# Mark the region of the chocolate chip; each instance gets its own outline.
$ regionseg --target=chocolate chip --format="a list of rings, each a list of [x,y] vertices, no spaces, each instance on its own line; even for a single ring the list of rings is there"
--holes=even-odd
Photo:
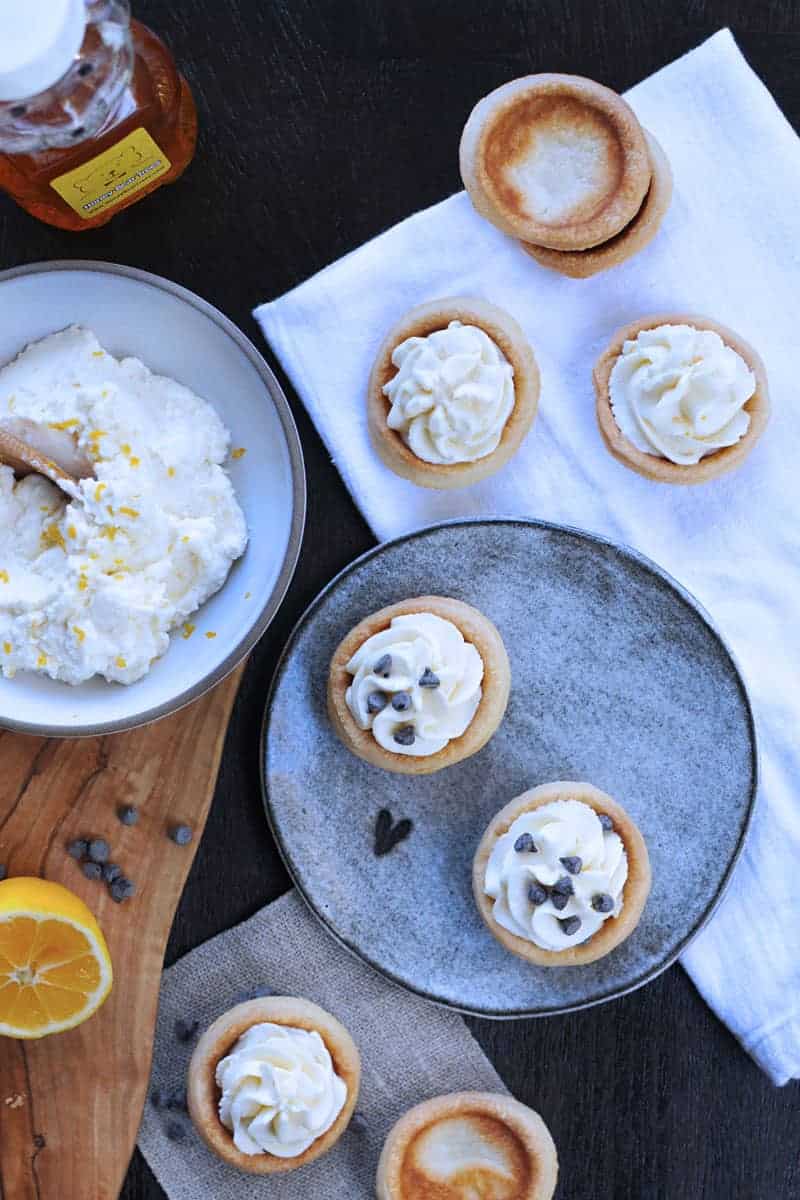
[[[561,894],[569,897],[574,894],[574,887],[572,881],[569,876],[562,876],[556,883],[552,885],[551,891],[557,894]]]
[[[107,862],[110,856],[110,846],[104,839],[98,838],[90,840],[87,851],[89,859],[95,863],[103,864]]]
[[[390,654],[384,654],[376,663],[373,668],[374,673],[384,678],[389,678],[392,670],[392,659]]]
[[[172,1141],[183,1141],[186,1135],[186,1131],[182,1123],[174,1119],[171,1119],[166,1122],[165,1129],[165,1134],[168,1139]]]
[[[40,1151],[46,1148],[46,1140],[44,1136],[40,1134],[35,1134],[33,1139],[33,1143],[36,1150]]]
[[[568,895],[551,890],[550,897],[551,902],[556,911],[561,911],[566,907],[569,902],[570,897]]]
[[[174,1027],[175,1036],[178,1041],[185,1044],[191,1042],[195,1037],[199,1028],[199,1020],[186,1021],[182,1018],[178,1018],[175,1022]]]
[[[606,832],[610,832],[614,830],[614,823],[611,817],[604,813],[597,813],[598,818],[602,828]]]
[[[374,854],[379,857],[386,855],[398,844],[409,836],[413,828],[413,822],[407,818],[402,819],[394,825],[391,812],[387,809],[381,809],[376,820],[375,829]]]
[[[112,883],[122,875],[122,871],[121,867],[113,863],[108,863],[102,866],[102,876],[104,881],[108,883]]]
[[[366,1133],[368,1129],[368,1122],[366,1116],[360,1110],[356,1110],[351,1117],[348,1129],[357,1134],[362,1135]]]
[[[118,817],[120,822],[127,826],[132,826],[138,823],[139,815],[137,808],[131,804],[118,808]]]
[[[415,740],[415,729],[413,725],[406,725],[398,728],[395,732],[393,736],[396,743],[403,746],[410,746],[414,744]]]
[[[170,839],[178,845],[182,846],[188,844],[192,839],[193,834],[191,828],[185,824],[181,824],[171,828],[169,832]]]
[[[388,697],[384,692],[376,690],[369,694],[367,700],[367,711],[370,713],[376,713],[382,711],[388,702]]]
[[[591,902],[593,909],[600,913],[608,913],[614,910],[615,904],[613,897],[609,894],[605,893],[600,893],[593,896]]]
[[[79,861],[88,854],[89,843],[87,839],[76,839],[67,844],[67,853],[76,860]]]
[[[113,900],[117,903],[121,903],[135,895],[136,889],[135,884],[130,880],[122,876],[113,881],[110,886],[110,893]]]
[[[438,676],[427,666],[419,680],[419,686],[425,688],[429,688],[433,689],[439,687],[441,682]]]
[[[7,875],[7,870],[6,865],[0,864],[0,882],[6,879]]]
[[[532,905],[537,906],[541,905],[547,900],[548,894],[544,886],[536,882],[530,883],[527,894],[528,899]],[[567,898],[565,897],[565,903]]]
[[[394,710],[400,712],[406,711],[411,707],[412,703],[410,695],[405,692],[399,692],[393,695],[391,703]]]
[[[570,917],[559,919],[559,923],[567,936],[571,936],[577,932],[581,926],[581,919],[576,916],[570,916]]]
[[[9,111],[11,116],[14,118],[19,118],[25,115],[27,111],[27,105],[19,103],[12,106]]]
[[[571,875],[575,875],[579,874],[582,868],[582,859],[578,856],[566,856],[559,859],[560,862]]]
[[[531,852],[536,852],[537,848],[534,842],[532,835],[528,832],[524,832],[514,841],[514,849],[516,853]]]
[[[80,77],[86,77],[92,73],[94,69],[94,65],[91,61],[86,61],[79,66],[77,72]]]
[[[91,862],[87,862],[82,865],[82,870],[85,877],[91,880],[100,880],[102,877],[102,867],[99,863]]]

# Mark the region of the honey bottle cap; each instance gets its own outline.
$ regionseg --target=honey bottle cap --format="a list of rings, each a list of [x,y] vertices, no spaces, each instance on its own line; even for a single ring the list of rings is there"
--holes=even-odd
[[[86,0],[0,0],[0,102],[25,100],[51,87],[69,70],[82,44],[87,24]]]

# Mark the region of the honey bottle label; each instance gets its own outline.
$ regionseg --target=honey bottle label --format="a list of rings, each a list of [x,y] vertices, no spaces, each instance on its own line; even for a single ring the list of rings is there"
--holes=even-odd
[[[109,209],[146,187],[169,171],[172,164],[147,131],[140,127],[106,150],[84,162],[79,166],[51,180],[51,186],[81,218],[88,220]]]

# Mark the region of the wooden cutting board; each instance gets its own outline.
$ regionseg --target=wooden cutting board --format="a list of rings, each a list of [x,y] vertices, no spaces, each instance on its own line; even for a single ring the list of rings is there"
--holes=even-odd
[[[134,1145],[148,1084],[161,970],[173,916],[201,836],[212,798],[229,717],[243,669],[243,665],[208,695],[171,717],[130,733],[79,740],[46,740],[0,731],[0,860],[12,875],[37,875],[63,883],[81,896],[96,915],[108,942],[115,973],[113,992],[97,1015],[75,1030],[38,1041],[0,1040],[0,1200],[116,1200]],[[121,905],[114,904],[104,884],[88,881],[64,848],[72,839],[90,834],[105,838],[112,846],[112,857],[137,884],[137,896]],[[168,828],[181,822],[194,829],[193,842],[181,848],[167,837]],[[141,811],[138,825],[126,828],[118,821],[117,808],[131,803]]]

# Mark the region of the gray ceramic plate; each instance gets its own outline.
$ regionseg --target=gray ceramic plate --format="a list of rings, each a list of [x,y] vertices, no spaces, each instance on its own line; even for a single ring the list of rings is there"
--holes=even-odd
[[[734,661],[697,602],[648,559],[577,530],[524,520],[448,522],[391,542],[364,555],[333,580],[306,612],[290,641],[275,678],[264,726],[263,764],[269,820],[294,881],[315,913],[341,942],[387,976],[431,999],[471,1013],[497,1017],[549,1014],[609,1000],[650,980],[672,962],[708,918],[723,892],[747,829],[756,788],[757,762],[751,707]],[[575,968],[537,969],[506,952],[480,922],[471,895],[470,872],[474,850],[491,816],[512,797],[537,783],[563,778],[591,781],[620,800],[641,827],[652,859],[653,889],[640,924],[626,943],[596,964]],[[403,777],[376,770],[350,754],[334,736],[325,714],[328,661],[342,636],[364,616],[394,601],[426,593],[450,595],[475,605],[496,622],[513,665],[511,699],[505,719],[487,747],[466,762],[427,777]],[[411,835],[383,857],[373,853],[376,816],[383,807],[414,823]]]

